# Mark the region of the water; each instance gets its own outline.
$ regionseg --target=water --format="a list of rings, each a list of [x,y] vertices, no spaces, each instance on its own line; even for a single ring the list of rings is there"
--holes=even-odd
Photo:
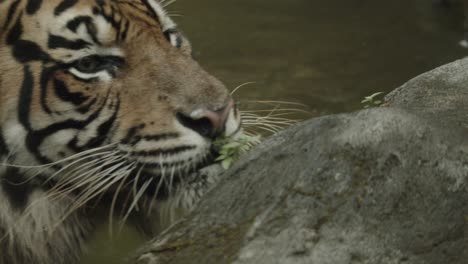
[[[231,88],[243,83],[253,81],[257,84],[247,86],[240,90],[237,97],[243,99],[269,99],[301,102],[319,113],[334,113],[359,109],[361,98],[377,91],[390,91],[409,79],[423,72],[466,55],[467,51],[457,45],[463,35],[463,8],[433,8],[430,0],[394,0],[390,1],[362,0],[286,0],[244,0],[228,1],[206,0],[179,0],[168,9],[185,16],[175,18],[191,40],[198,59],[208,70],[218,76]]]
[[[181,13],[185,16],[175,18],[192,42],[196,57],[207,69],[225,82],[231,89],[245,82],[257,82],[240,89],[235,95],[240,101],[250,99],[291,101],[306,104],[312,113],[323,114],[351,111],[361,108],[360,102],[363,97],[379,91],[388,92],[415,76],[433,68],[465,56],[468,51],[457,45],[463,36],[463,10],[461,6],[450,8],[433,8],[430,0],[326,0],[242,0],[230,1],[208,0],[179,0],[168,9],[173,13]],[[115,263],[144,240],[131,232],[125,232],[111,242],[102,231],[93,244],[93,251],[82,263]]]

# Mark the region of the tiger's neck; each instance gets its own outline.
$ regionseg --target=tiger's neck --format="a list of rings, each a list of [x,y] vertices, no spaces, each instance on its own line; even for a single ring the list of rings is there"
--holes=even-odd
[[[42,264],[51,263],[76,263],[84,248],[84,243],[94,228],[94,224],[90,222],[89,218],[78,213],[68,216],[65,220],[61,219],[67,209],[70,202],[66,199],[54,200],[40,185],[26,181],[20,169],[3,166],[0,169],[0,264],[9,264],[32,263]]]

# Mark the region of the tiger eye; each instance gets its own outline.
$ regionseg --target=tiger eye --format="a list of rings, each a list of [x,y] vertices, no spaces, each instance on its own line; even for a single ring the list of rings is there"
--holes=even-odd
[[[89,57],[80,58],[82,59],[78,60],[75,66],[76,69],[82,72],[87,73],[92,73],[97,71],[100,66],[100,61],[95,57],[87,56]]]

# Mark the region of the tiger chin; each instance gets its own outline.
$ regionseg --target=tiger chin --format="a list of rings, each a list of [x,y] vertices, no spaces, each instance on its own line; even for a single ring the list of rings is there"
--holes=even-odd
[[[213,141],[219,136],[234,136],[240,134],[240,116],[228,91],[220,81],[202,69],[192,57],[191,45],[164,10],[162,4],[155,0],[0,0],[0,264],[33,263],[77,263],[97,225],[110,218],[131,223],[152,236],[163,223],[161,219],[179,210],[190,210],[203,194],[218,181],[221,168],[214,161]]]

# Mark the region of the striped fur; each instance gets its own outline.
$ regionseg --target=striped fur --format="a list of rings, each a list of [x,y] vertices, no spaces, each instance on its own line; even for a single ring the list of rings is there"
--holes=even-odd
[[[203,133],[203,119],[186,120],[180,116],[196,117],[201,109],[222,110],[231,99],[223,84],[203,70],[191,57],[191,46],[162,8],[162,4],[154,0],[0,0],[0,160],[0,264],[33,263],[74,263],[78,261],[96,224],[110,218],[119,220],[134,219],[150,234],[154,226],[162,226],[161,217],[181,208],[190,209],[196,201],[216,180],[219,173],[217,165],[209,166],[213,137]],[[234,109],[229,112],[222,134],[236,134],[240,125],[238,113]]]

